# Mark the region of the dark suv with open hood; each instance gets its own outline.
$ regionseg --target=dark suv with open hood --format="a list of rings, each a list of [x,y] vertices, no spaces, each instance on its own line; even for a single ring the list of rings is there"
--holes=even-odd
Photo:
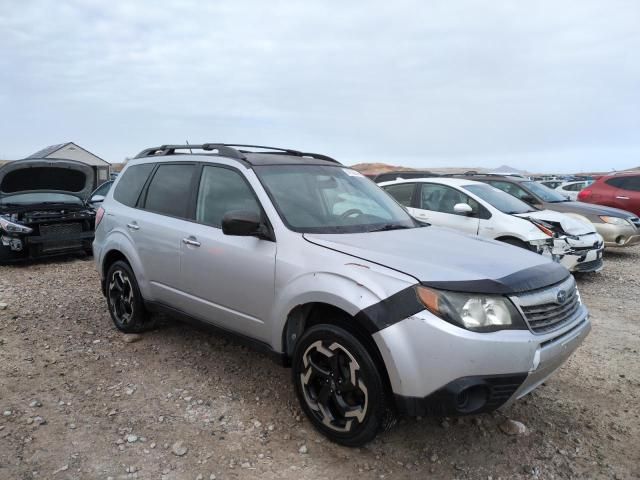
[[[0,168],[0,262],[8,262],[23,259],[82,251],[90,253],[94,234],[95,211],[85,202],[92,189],[93,173],[90,167],[77,161],[57,159],[26,159],[12,161]]]

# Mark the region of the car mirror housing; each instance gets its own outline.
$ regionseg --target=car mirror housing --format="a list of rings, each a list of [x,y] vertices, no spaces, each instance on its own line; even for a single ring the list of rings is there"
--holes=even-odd
[[[258,213],[249,211],[230,211],[223,216],[222,223],[222,230],[225,235],[240,236],[253,236],[261,238],[267,238],[269,237],[261,217]]]
[[[93,196],[92,196],[89,202],[90,203],[95,203],[102,202],[105,200],[105,196],[101,195],[95,195]]]
[[[459,203],[454,205],[454,211],[456,214],[467,215],[473,213],[473,208],[469,205],[466,203]]]

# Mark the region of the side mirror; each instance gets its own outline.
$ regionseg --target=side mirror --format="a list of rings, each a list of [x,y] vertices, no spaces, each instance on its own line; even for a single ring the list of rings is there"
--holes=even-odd
[[[459,203],[454,205],[454,212],[457,214],[464,215],[468,215],[472,213],[473,211],[472,207],[466,203]]]
[[[89,202],[90,203],[97,203],[102,202],[105,200],[105,196],[101,195],[95,195],[93,196],[92,196]]]
[[[249,211],[230,211],[223,216],[222,223],[222,230],[224,235],[243,236],[254,236],[260,238],[271,238],[264,227],[261,217],[258,213]]]
[[[533,197],[529,196],[525,196],[521,198],[522,201],[530,205],[533,205],[537,203],[535,199]]]

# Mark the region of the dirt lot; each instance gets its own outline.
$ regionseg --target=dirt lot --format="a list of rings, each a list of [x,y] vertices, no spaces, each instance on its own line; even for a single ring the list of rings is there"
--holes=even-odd
[[[592,311],[593,330],[583,346],[556,375],[534,393],[505,411],[461,419],[407,419],[363,449],[347,449],[327,442],[302,417],[290,384],[290,371],[274,364],[265,356],[210,333],[170,321],[135,343],[126,343],[109,319],[92,261],[77,259],[0,268],[0,302],[8,304],[0,313],[0,479],[52,478],[57,479],[158,478],[175,479],[290,478],[483,478],[638,478],[640,474],[640,317],[640,247],[620,252],[607,252],[604,272],[578,278],[583,298]],[[499,427],[506,417],[526,424],[527,434],[508,436]]]

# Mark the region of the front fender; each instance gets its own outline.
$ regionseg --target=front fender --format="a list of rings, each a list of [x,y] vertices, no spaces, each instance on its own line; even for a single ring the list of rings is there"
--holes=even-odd
[[[322,303],[331,305],[344,311],[367,329],[368,315],[362,313],[368,308],[381,304],[390,297],[414,284],[416,282],[384,275],[384,281],[375,281],[375,277],[381,273],[368,270],[364,272],[358,271],[363,265],[353,265],[354,271],[342,273],[330,272],[315,272],[302,275],[290,281],[280,289],[276,297],[271,318],[272,331],[271,336],[271,344],[275,351],[282,351],[283,332],[290,312],[297,306],[312,303]]]

